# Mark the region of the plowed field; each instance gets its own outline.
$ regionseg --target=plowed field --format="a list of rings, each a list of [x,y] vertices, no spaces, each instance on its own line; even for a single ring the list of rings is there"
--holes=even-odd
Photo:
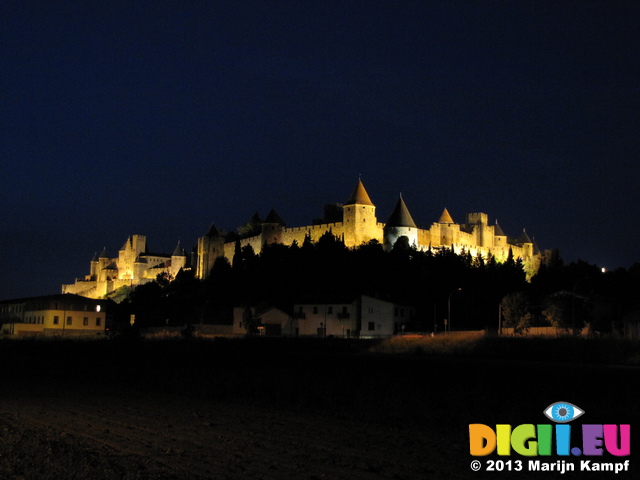
[[[378,479],[495,478],[495,474],[469,470],[468,423],[548,423],[541,411],[554,401],[570,401],[584,409],[590,423],[632,423],[640,417],[637,401],[630,395],[639,379],[638,369],[589,365],[460,358],[448,356],[372,355],[348,345],[306,344],[207,342],[78,342],[7,342],[0,344],[4,373],[0,381],[0,479],[51,479]],[[519,473],[517,478],[540,478],[540,474]],[[579,478],[569,473],[559,478]],[[543,478],[556,478],[549,472]]]

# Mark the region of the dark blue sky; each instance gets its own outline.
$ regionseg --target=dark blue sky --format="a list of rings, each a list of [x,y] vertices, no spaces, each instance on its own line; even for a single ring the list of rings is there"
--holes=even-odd
[[[304,225],[322,214],[323,203],[346,201],[360,174],[383,222],[387,220],[401,191],[416,222],[428,227],[446,206],[459,223],[467,212],[484,211],[510,235],[518,236],[524,226],[542,248],[559,248],[565,260],[583,259],[609,268],[628,267],[640,258],[640,197],[638,188],[640,149],[640,8],[637,1],[402,1],[259,1],[90,2],[0,1],[0,213],[0,298],[53,293],[87,273],[91,256],[105,246],[113,257],[130,234],[146,234],[151,250],[171,252],[179,239],[189,249],[214,221],[219,228],[234,229],[258,211],[264,216],[274,207],[290,226]]]

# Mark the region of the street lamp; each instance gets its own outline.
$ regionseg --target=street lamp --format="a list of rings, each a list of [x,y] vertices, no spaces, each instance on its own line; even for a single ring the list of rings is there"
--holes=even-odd
[[[448,330],[450,333],[451,329],[451,298],[454,293],[463,289],[459,287],[460,288],[457,288],[452,291],[451,292],[448,297],[448,320],[447,318],[448,326]]]

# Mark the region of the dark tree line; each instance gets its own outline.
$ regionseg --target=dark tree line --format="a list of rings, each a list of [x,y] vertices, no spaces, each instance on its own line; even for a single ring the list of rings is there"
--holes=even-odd
[[[134,289],[118,307],[121,319],[135,313],[139,326],[181,325],[192,323],[230,323],[233,307],[266,303],[290,312],[294,303],[349,302],[358,295],[364,294],[416,308],[416,316],[407,328],[424,331],[442,330],[447,317],[455,330],[464,329],[497,328],[501,302],[506,321],[521,322],[523,327],[548,322],[547,318],[561,318],[568,300],[573,315],[588,321],[585,309],[597,303],[602,313],[596,320],[606,332],[622,314],[638,307],[632,300],[632,278],[639,285],[640,267],[604,274],[585,262],[563,265],[558,255],[552,256],[530,283],[526,281],[522,263],[511,256],[503,263],[466,252],[457,255],[450,249],[418,251],[401,238],[388,254],[376,240],[355,249],[347,249],[341,240],[327,232],[317,243],[306,239],[302,245],[267,244],[258,256],[249,245],[241,248],[238,242],[232,263],[222,257],[216,261],[208,278],[201,281],[194,278],[191,271],[181,272],[171,283],[162,278]],[[524,312],[513,320],[509,316],[509,298],[513,309]]]

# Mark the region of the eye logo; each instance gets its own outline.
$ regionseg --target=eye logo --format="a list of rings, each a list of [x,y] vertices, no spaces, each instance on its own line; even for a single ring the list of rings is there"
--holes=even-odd
[[[555,402],[545,409],[543,413],[551,420],[557,423],[566,423],[576,419],[585,413],[584,411],[575,405],[568,402]]]

